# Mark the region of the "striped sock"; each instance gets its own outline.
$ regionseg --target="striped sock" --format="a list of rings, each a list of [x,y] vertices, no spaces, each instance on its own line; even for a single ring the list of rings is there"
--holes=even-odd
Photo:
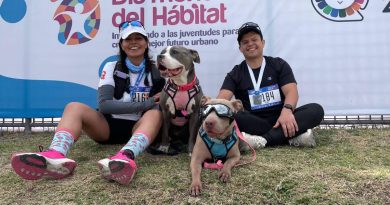
[[[125,150],[129,150],[133,152],[134,156],[135,157],[136,157],[146,149],[149,144],[149,139],[144,133],[138,132],[139,133],[134,133],[129,141],[121,150],[121,151]]]
[[[61,153],[65,156],[66,156],[68,152],[71,148],[75,141],[73,136],[71,132],[64,130],[60,129],[56,131],[50,146],[49,149],[52,149],[57,151]]]

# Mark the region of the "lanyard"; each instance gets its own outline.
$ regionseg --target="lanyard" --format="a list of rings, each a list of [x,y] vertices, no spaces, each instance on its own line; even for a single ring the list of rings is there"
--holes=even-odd
[[[130,96],[133,97],[134,97],[133,94],[134,96],[134,91],[138,88],[141,81],[144,75],[145,71],[145,69],[143,69],[140,74],[139,74],[135,83],[134,86],[130,86]]]
[[[247,63],[247,66],[251,79],[253,86],[255,91],[259,91],[260,87],[260,86],[264,72],[266,63],[265,59],[263,56],[262,64],[260,70],[259,76],[257,82],[256,81],[255,76],[254,78],[254,74],[250,66]]]

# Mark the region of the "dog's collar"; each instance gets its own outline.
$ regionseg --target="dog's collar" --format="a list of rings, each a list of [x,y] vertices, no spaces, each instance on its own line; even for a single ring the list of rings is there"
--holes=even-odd
[[[226,144],[232,140],[232,139],[237,137],[236,131],[234,126],[233,128],[225,139],[222,140],[217,138],[208,136],[203,127],[202,125],[200,130],[199,133],[205,137],[206,137],[212,142],[219,144]]]
[[[170,83],[176,86],[179,91],[187,91],[193,88],[197,83],[197,78],[195,74],[193,81],[188,84],[184,85],[177,85],[173,82],[174,81],[170,79]]]

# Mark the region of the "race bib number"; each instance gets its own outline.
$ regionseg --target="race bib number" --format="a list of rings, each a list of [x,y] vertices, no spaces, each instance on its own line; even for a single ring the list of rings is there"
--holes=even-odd
[[[133,93],[132,91],[131,101],[134,102],[142,102],[146,101],[149,97],[149,92],[150,94],[151,87],[136,87],[131,86],[130,89],[132,89]],[[138,115],[136,116],[141,117],[142,113],[143,112],[137,112],[139,113],[134,113],[134,115]]]
[[[142,102],[146,101],[149,97],[149,95],[151,88],[149,87],[139,87],[135,88],[131,86],[131,88],[130,88],[133,92],[132,91],[131,101],[134,102]]]
[[[265,87],[264,87],[257,91],[253,90],[249,90],[248,93],[251,106],[252,111],[253,110],[257,110],[265,108],[274,106],[282,103],[279,88],[277,84],[269,86]]]

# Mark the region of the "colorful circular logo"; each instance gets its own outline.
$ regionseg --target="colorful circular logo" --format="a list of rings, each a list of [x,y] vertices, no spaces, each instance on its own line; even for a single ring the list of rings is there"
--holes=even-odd
[[[320,15],[329,20],[334,21],[344,22],[347,21],[362,21],[364,18],[360,11],[365,9],[367,5],[369,0],[312,0],[312,2],[313,6]]]
[[[98,0],[63,0],[56,10],[54,14],[54,18],[60,25],[58,39],[62,44],[69,45],[76,45],[84,43],[89,41],[95,37],[99,29],[100,25],[100,6]],[[51,0],[52,2],[56,2],[58,0]]]

